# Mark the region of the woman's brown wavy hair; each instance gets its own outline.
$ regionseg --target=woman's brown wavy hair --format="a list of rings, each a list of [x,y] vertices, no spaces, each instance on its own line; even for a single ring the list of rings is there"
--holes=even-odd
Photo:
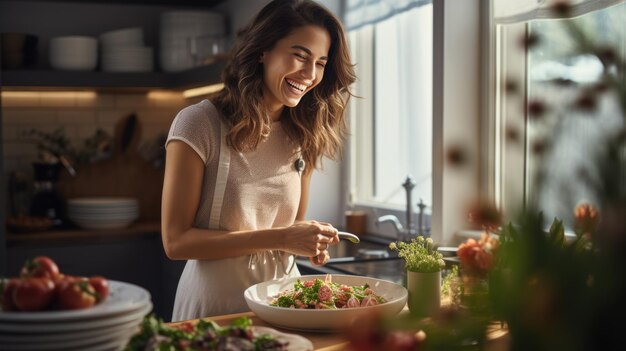
[[[313,89],[303,96],[298,105],[292,108],[285,106],[281,116],[282,126],[292,140],[301,148],[302,156],[311,170],[315,168],[322,156],[337,160],[340,153],[341,144],[347,133],[344,111],[351,95],[349,88],[356,78],[343,28],[340,21],[327,9],[311,0],[274,0],[265,6],[248,26],[238,33],[237,41],[232,51],[230,60],[222,74],[225,88],[210,98],[220,112],[223,119],[231,128],[227,138],[229,145],[239,152],[253,150],[270,133],[271,123],[263,102],[263,66],[259,61],[262,53],[272,49],[276,42],[287,36],[297,28],[307,25],[316,25],[326,29],[332,38],[327,62],[321,82]]]

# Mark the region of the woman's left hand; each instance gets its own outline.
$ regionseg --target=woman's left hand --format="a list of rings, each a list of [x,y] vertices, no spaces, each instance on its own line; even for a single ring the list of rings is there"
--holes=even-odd
[[[311,257],[309,258],[310,262],[314,265],[319,266],[326,264],[330,258],[330,254],[329,254],[328,250],[323,250],[316,256]]]

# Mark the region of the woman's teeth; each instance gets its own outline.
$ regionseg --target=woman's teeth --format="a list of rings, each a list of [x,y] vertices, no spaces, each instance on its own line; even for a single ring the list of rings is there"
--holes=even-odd
[[[290,80],[287,79],[286,81],[288,85],[301,92],[304,92],[307,87],[306,85],[297,83],[297,82]]]

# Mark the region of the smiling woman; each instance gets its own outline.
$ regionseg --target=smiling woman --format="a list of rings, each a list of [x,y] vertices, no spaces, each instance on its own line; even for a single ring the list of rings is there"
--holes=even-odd
[[[332,13],[312,0],[274,0],[264,7],[250,24],[240,32],[223,75],[224,89],[205,100],[182,110],[173,121],[167,142],[167,153],[162,206],[162,231],[164,248],[170,258],[188,260],[177,289],[173,321],[245,311],[247,307],[242,294],[247,287],[268,280],[299,276],[294,255],[308,256],[312,264],[324,264],[329,258],[328,245],[338,243],[337,230],[331,224],[305,219],[311,175],[322,157],[336,158],[346,133],[344,110],[351,95],[348,88],[355,78],[342,26]]]

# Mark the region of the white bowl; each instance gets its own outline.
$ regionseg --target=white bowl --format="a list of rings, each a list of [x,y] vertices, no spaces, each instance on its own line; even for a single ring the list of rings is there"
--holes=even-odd
[[[251,286],[244,293],[244,297],[250,309],[262,320],[275,326],[288,329],[314,331],[332,331],[350,327],[353,322],[366,313],[374,313],[389,316],[399,313],[405,306],[408,295],[406,288],[390,281],[367,277],[347,275],[332,275],[332,281],[338,283],[352,286],[368,284],[375,293],[385,298],[387,302],[375,306],[351,308],[345,308],[333,310],[315,309],[298,309],[279,307],[269,305],[271,299],[283,290],[292,289],[297,278],[303,281],[318,278],[324,280],[327,275],[305,275],[307,276],[268,281]]]
[[[95,69],[97,62],[97,39],[92,37],[80,36],[66,36],[64,37],[56,37],[51,39],[49,51],[50,63],[53,68],[62,70],[89,71]]]
[[[134,46],[138,46],[140,47],[144,45],[144,41],[143,28],[139,27],[134,27],[130,28],[126,28],[105,32],[100,35],[100,40],[101,44],[105,47]]]

